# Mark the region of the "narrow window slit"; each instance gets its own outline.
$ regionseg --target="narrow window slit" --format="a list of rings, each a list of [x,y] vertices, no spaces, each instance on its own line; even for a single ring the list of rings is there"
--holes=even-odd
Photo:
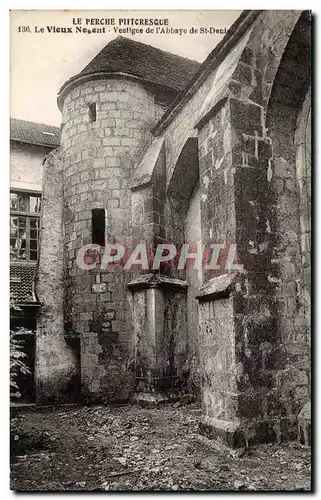
[[[97,244],[101,246],[105,246],[105,209],[92,209],[92,242],[93,244]]]
[[[94,122],[96,121],[97,111],[96,107],[96,103],[92,103],[88,105],[89,111],[89,116],[90,122]]]

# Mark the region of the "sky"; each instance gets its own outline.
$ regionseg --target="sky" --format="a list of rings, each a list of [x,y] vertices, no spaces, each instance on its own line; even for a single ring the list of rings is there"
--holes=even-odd
[[[95,34],[75,33],[74,19],[82,18],[81,26],[85,27],[86,19],[115,19],[115,26],[119,26],[119,18],[169,18],[169,28],[178,29],[187,29],[187,34],[155,34],[146,33],[134,35],[126,34],[122,35],[182,56],[202,62],[222,38],[222,34],[199,34],[201,28],[229,28],[242,12],[233,10],[195,11],[96,11],[71,11],[45,10],[29,11],[17,10],[11,11],[10,20],[10,113],[12,117],[59,126],[61,121],[61,115],[56,102],[57,93],[64,82],[84,68],[108,42],[117,36],[112,26],[106,26],[106,33]],[[72,27],[72,33],[49,33],[46,26]],[[199,30],[197,34],[189,33],[193,27]],[[102,27],[97,25],[91,27]]]

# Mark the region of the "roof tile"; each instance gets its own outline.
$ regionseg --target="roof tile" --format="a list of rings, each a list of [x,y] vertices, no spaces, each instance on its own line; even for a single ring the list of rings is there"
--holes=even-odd
[[[182,91],[200,67],[200,63],[159,49],[155,47],[120,36],[107,44],[83,70],[77,75],[66,82],[62,88],[70,81],[77,77],[98,72],[121,72],[133,75],[141,78],[147,81],[171,88],[177,91]]]
[[[16,263],[10,263],[10,297],[14,303],[18,304],[29,303],[38,303],[34,294],[34,284],[36,269],[36,265],[28,264],[18,262]]]
[[[15,118],[10,118],[10,139],[30,144],[41,145],[49,147],[58,147],[60,143],[60,129],[54,126],[38,123],[23,120]]]

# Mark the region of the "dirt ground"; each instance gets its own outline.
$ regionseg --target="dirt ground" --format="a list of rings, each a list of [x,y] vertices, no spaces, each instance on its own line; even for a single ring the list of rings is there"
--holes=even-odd
[[[194,403],[186,406],[170,405],[155,409],[147,409],[132,405],[104,407],[86,407],[69,410],[60,409],[43,412],[20,413],[12,419],[11,436],[11,489],[18,491],[162,491],[207,491],[230,490],[264,491],[279,490],[310,490],[310,449],[296,443],[262,445],[238,452],[230,452],[209,447],[202,441],[198,433],[198,423],[201,411],[199,406]]]

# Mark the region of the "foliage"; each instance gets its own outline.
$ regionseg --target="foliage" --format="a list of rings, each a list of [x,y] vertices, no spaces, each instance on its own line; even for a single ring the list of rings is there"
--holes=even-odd
[[[15,330],[10,329],[10,396],[18,399],[21,395],[19,390],[18,381],[19,374],[29,375],[31,373],[25,361],[26,361],[27,356],[24,350],[24,346],[25,340],[21,337],[32,333],[31,331],[21,327]],[[11,310],[20,310],[18,306],[11,302],[10,307]]]
[[[12,459],[11,474],[11,488],[16,491],[36,491],[140,492],[168,491],[173,492],[274,491],[310,491],[311,459],[310,449],[301,445],[297,442],[277,444],[270,443],[247,448],[229,449],[216,440],[210,440],[199,435],[199,423],[203,413],[200,405],[193,403],[185,405],[180,402],[180,406],[169,403],[153,408],[142,408],[137,405],[116,405],[88,407],[62,408],[58,411],[20,413],[13,419],[15,431],[12,454],[19,454]]]

